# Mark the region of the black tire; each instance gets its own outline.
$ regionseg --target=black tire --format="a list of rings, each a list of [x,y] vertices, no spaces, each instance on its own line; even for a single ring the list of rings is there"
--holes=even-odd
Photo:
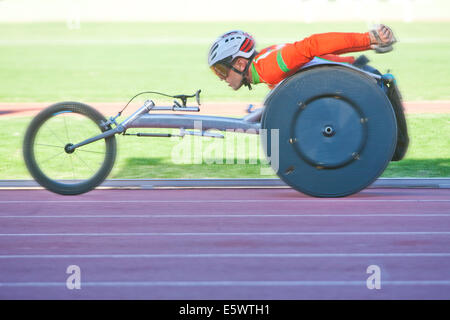
[[[69,143],[77,143],[89,137],[86,132],[82,132],[84,128],[72,125],[76,129],[68,131],[66,125],[66,132],[59,135],[55,134],[58,145],[48,145],[35,143],[38,135],[46,135],[42,131],[46,130],[45,123],[49,126],[48,132],[53,132],[50,125],[47,121],[60,121],[57,117],[64,114],[78,118],[92,130],[95,135],[108,130],[101,122],[107,121],[102,114],[88,105],[76,102],[62,102],[53,105],[41,111],[31,122],[25,134],[23,146],[23,154],[25,163],[30,173],[37,182],[48,190],[61,195],[75,195],[84,193],[93,189],[103,182],[109,174],[114,164],[116,156],[116,144],[115,135],[98,141],[94,147],[100,146],[102,151],[83,150],[85,151],[98,154],[99,159],[94,163],[99,165],[97,170],[88,169],[94,173],[89,173],[81,179],[57,179],[49,176],[43,169],[43,162],[41,165],[36,158],[36,153],[44,154],[45,152],[41,150],[36,150],[37,146],[46,146],[50,148],[46,149],[59,153],[53,158],[69,157],[68,153],[64,151],[64,147]],[[86,136],[80,141],[76,140],[72,141],[69,140],[69,134]],[[78,148],[70,156],[71,161],[77,157]],[[52,158],[42,161],[49,163]],[[52,169],[56,172],[60,169]],[[75,176],[75,172],[71,173]]]
[[[397,143],[395,151],[391,161],[398,161],[402,160],[405,156],[407,152],[409,145],[409,138],[406,119],[403,105],[402,98],[399,90],[394,80],[389,86],[387,94],[392,105],[394,110],[397,122]]]

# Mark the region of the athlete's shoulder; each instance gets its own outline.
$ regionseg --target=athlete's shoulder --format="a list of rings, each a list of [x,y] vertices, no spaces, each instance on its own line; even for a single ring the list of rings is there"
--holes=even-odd
[[[262,59],[279,50],[285,46],[285,44],[280,44],[278,45],[273,45],[265,48],[258,52],[258,53],[255,57],[254,61],[257,62],[261,59]]]
[[[269,46],[259,51],[258,55],[260,55],[266,53],[266,52],[274,50],[277,45],[272,45],[270,46]]]

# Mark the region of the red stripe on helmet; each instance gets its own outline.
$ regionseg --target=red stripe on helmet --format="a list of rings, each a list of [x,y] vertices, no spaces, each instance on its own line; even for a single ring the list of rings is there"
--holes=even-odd
[[[244,41],[245,46],[241,46],[241,51],[245,52],[249,52],[253,47],[254,43],[252,40],[247,39],[245,43]]]
[[[241,51],[245,51],[245,48],[248,44],[250,40],[247,38],[241,46],[240,49]]]

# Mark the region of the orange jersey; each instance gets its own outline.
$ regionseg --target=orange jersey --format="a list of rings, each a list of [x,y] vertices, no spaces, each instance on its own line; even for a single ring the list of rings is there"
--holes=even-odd
[[[265,83],[271,88],[284,79],[297,72],[302,66],[310,61],[315,57],[319,57],[337,62],[343,62],[354,63],[354,57],[340,57],[339,54],[361,51],[370,49],[370,40],[369,33],[324,33],[314,35],[293,43],[271,46],[258,53],[253,60],[250,68],[252,83],[256,84],[261,82]]]

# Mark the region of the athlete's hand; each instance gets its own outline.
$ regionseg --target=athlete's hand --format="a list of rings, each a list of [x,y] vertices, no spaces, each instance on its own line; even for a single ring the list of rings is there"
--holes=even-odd
[[[369,32],[371,43],[371,48],[375,50],[378,53],[383,53],[391,51],[393,49],[392,45],[397,41],[392,30],[385,25],[381,24],[379,25],[375,25]]]

